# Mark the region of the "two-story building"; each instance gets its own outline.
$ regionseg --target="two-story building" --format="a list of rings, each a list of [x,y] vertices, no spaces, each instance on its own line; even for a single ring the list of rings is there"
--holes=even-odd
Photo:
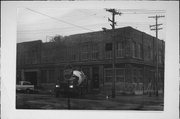
[[[113,73],[112,64],[114,60],[115,64],[115,90],[117,94],[122,92],[133,93],[145,93],[150,90],[157,90],[162,91],[164,86],[164,74],[165,44],[163,40],[158,40],[154,37],[135,29],[131,27],[126,27],[120,28],[114,30],[102,31],[79,34],[67,36],[65,39],[58,42],[49,42],[43,43],[40,41],[25,42],[17,44],[17,80],[27,80],[31,82],[36,85],[41,85],[45,87],[49,88],[55,84],[56,80],[63,80],[63,71],[65,67],[70,63],[73,67],[81,69],[88,77],[88,91],[97,90],[111,96],[114,81],[113,77]],[[115,59],[113,60],[113,48],[115,48]],[[157,76],[157,69],[158,71],[158,79]],[[157,50],[158,52],[158,59],[157,56]]]

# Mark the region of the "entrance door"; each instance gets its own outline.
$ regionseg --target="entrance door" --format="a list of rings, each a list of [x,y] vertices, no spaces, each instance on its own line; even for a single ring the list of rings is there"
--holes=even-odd
[[[99,88],[99,67],[93,67],[93,72],[92,73],[93,77],[92,75],[93,81],[93,83],[92,81],[93,85],[93,88]]]
[[[34,72],[25,72],[25,80],[31,82],[33,85],[37,85],[37,72],[33,71]]]

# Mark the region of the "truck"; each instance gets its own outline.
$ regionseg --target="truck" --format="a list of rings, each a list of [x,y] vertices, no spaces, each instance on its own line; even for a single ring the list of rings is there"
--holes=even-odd
[[[64,79],[62,80],[58,80],[56,84],[54,92],[55,92],[55,96],[58,97],[61,95],[62,96],[78,96],[83,95],[87,93],[87,78],[85,74],[81,71],[77,70],[73,70],[69,69],[64,71]]]
[[[22,92],[29,93],[34,91],[34,85],[30,83],[32,82],[26,81],[19,81],[16,85],[16,91],[18,92]]]

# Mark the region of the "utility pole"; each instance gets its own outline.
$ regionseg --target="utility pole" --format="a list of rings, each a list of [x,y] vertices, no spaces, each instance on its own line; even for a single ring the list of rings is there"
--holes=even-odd
[[[159,52],[158,47],[159,49],[158,42],[158,30],[159,30],[163,29],[158,27],[163,24],[158,24],[158,19],[166,16],[161,16],[155,15],[157,16],[150,16],[147,18],[154,18],[156,20],[156,24],[154,25],[150,25],[150,30],[155,30],[156,34],[156,46],[157,44],[156,49],[156,59],[157,57],[156,61],[157,59],[156,64],[156,79],[155,84],[156,96],[158,96],[158,84],[159,78],[158,80],[159,74],[158,68],[159,56]]]
[[[110,24],[112,28],[112,39],[113,39],[112,43],[113,57],[112,62],[113,74],[112,89],[112,98],[115,98],[116,97],[115,88],[116,77],[115,70],[115,59],[116,61],[115,57],[116,59],[115,52],[115,26],[116,24],[115,19],[115,15],[119,15],[123,14],[114,9],[106,9],[106,11],[112,13],[112,19],[109,19],[108,17],[108,21],[109,21],[113,24]]]

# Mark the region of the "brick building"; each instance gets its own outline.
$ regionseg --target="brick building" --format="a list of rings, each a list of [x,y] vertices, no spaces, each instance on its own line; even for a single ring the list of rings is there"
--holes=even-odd
[[[51,88],[53,86],[57,79],[62,80],[64,67],[68,64],[70,64],[74,67],[81,69],[87,75],[88,79],[88,91],[98,90],[107,94],[111,96],[112,90],[113,81],[112,60],[112,40],[114,37],[115,43],[115,66],[116,74],[115,89],[117,94],[122,92],[133,93],[145,93],[149,90],[152,90],[156,88],[160,91],[162,91],[164,86],[164,60],[165,44],[163,40],[158,40],[158,67],[159,77],[157,82],[156,79],[157,59],[156,54],[157,42],[156,38],[145,33],[130,27],[126,27],[122,28],[118,28],[113,33],[112,30],[87,33],[73,35],[67,36],[65,40],[62,40],[58,42],[49,42],[43,43],[39,40],[40,41],[25,42],[17,44],[17,80],[27,80],[31,82],[36,85],[41,85],[47,88]]]

